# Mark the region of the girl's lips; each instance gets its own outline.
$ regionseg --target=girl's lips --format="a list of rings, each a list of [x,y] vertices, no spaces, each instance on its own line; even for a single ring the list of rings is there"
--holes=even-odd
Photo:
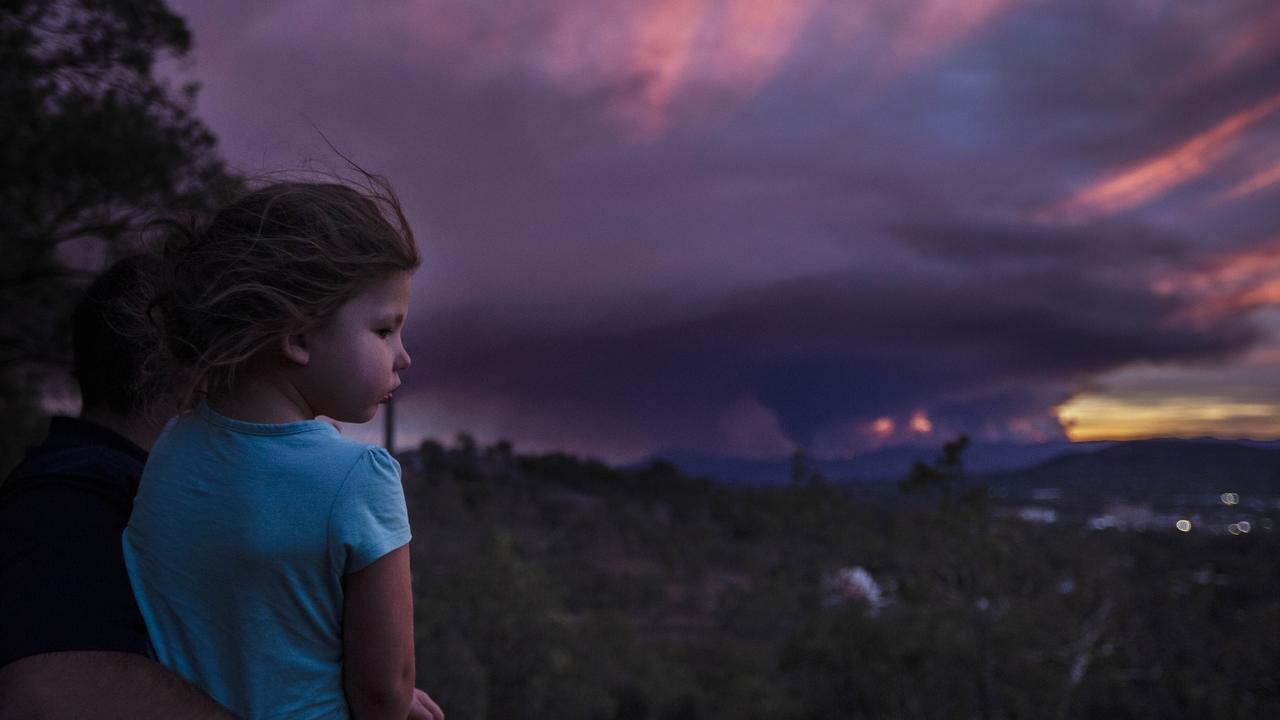
[[[379,402],[382,403],[389,403],[392,399],[394,393],[399,389],[400,385],[399,383],[396,384],[398,385],[389,392],[385,394]]]

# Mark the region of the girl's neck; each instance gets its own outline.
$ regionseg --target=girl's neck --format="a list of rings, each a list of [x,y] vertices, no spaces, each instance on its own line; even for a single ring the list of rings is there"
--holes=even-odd
[[[291,383],[285,382],[269,373],[246,372],[236,379],[235,387],[215,392],[211,391],[206,398],[207,404],[216,412],[224,416],[247,422],[265,424],[279,424],[313,419],[317,417]]]

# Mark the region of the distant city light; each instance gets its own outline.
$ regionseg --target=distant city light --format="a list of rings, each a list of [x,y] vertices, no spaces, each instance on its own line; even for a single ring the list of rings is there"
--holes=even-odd
[[[1237,523],[1237,527],[1239,528],[1242,533],[1247,533],[1251,532],[1252,527],[1250,521],[1241,521]]]
[[[1228,532],[1233,535],[1241,535],[1242,531],[1238,523],[1233,523],[1227,526]]]
[[[1239,495],[1234,492],[1223,492],[1220,497],[1221,502],[1225,505],[1231,506],[1239,504]]]
[[[1176,529],[1180,531],[1185,533],[1190,532],[1192,528],[1192,524],[1190,520],[1186,519],[1179,519],[1175,524]]]

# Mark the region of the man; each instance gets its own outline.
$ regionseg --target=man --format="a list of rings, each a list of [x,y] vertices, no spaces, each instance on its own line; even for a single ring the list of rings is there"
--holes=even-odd
[[[167,379],[146,373],[143,366],[157,339],[144,320],[150,282],[158,268],[158,257],[140,256],[120,261],[94,281],[72,316],[73,368],[81,387],[83,409],[80,418],[55,417],[45,442],[31,449],[0,490],[0,691],[0,715],[4,718],[123,717],[226,718],[233,717],[192,685],[147,658],[148,637],[130,589],[120,548],[120,535],[127,522],[147,451],[174,407],[166,391]]]
[[[81,388],[83,410],[78,418],[54,417],[47,440],[31,450],[0,488],[0,720],[71,718],[155,718],[233,720],[233,716],[197,688],[148,658],[148,636],[129,584],[121,550],[121,534],[127,523],[147,452],[177,405],[169,390],[173,378],[147,367],[158,339],[145,315],[161,260],[153,256],[138,256],[118,262],[94,281],[73,315],[73,369]],[[417,690],[409,719],[440,720],[444,715],[426,693]]]

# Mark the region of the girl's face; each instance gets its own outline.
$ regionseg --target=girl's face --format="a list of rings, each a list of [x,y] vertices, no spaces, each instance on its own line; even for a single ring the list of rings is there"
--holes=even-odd
[[[297,386],[313,412],[343,422],[363,423],[373,418],[379,404],[390,400],[391,395],[400,385],[399,372],[409,366],[410,360],[400,335],[408,312],[410,295],[410,273],[395,272],[373,282],[363,291],[342,305],[333,317],[310,332],[303,333],[309,357]]]

